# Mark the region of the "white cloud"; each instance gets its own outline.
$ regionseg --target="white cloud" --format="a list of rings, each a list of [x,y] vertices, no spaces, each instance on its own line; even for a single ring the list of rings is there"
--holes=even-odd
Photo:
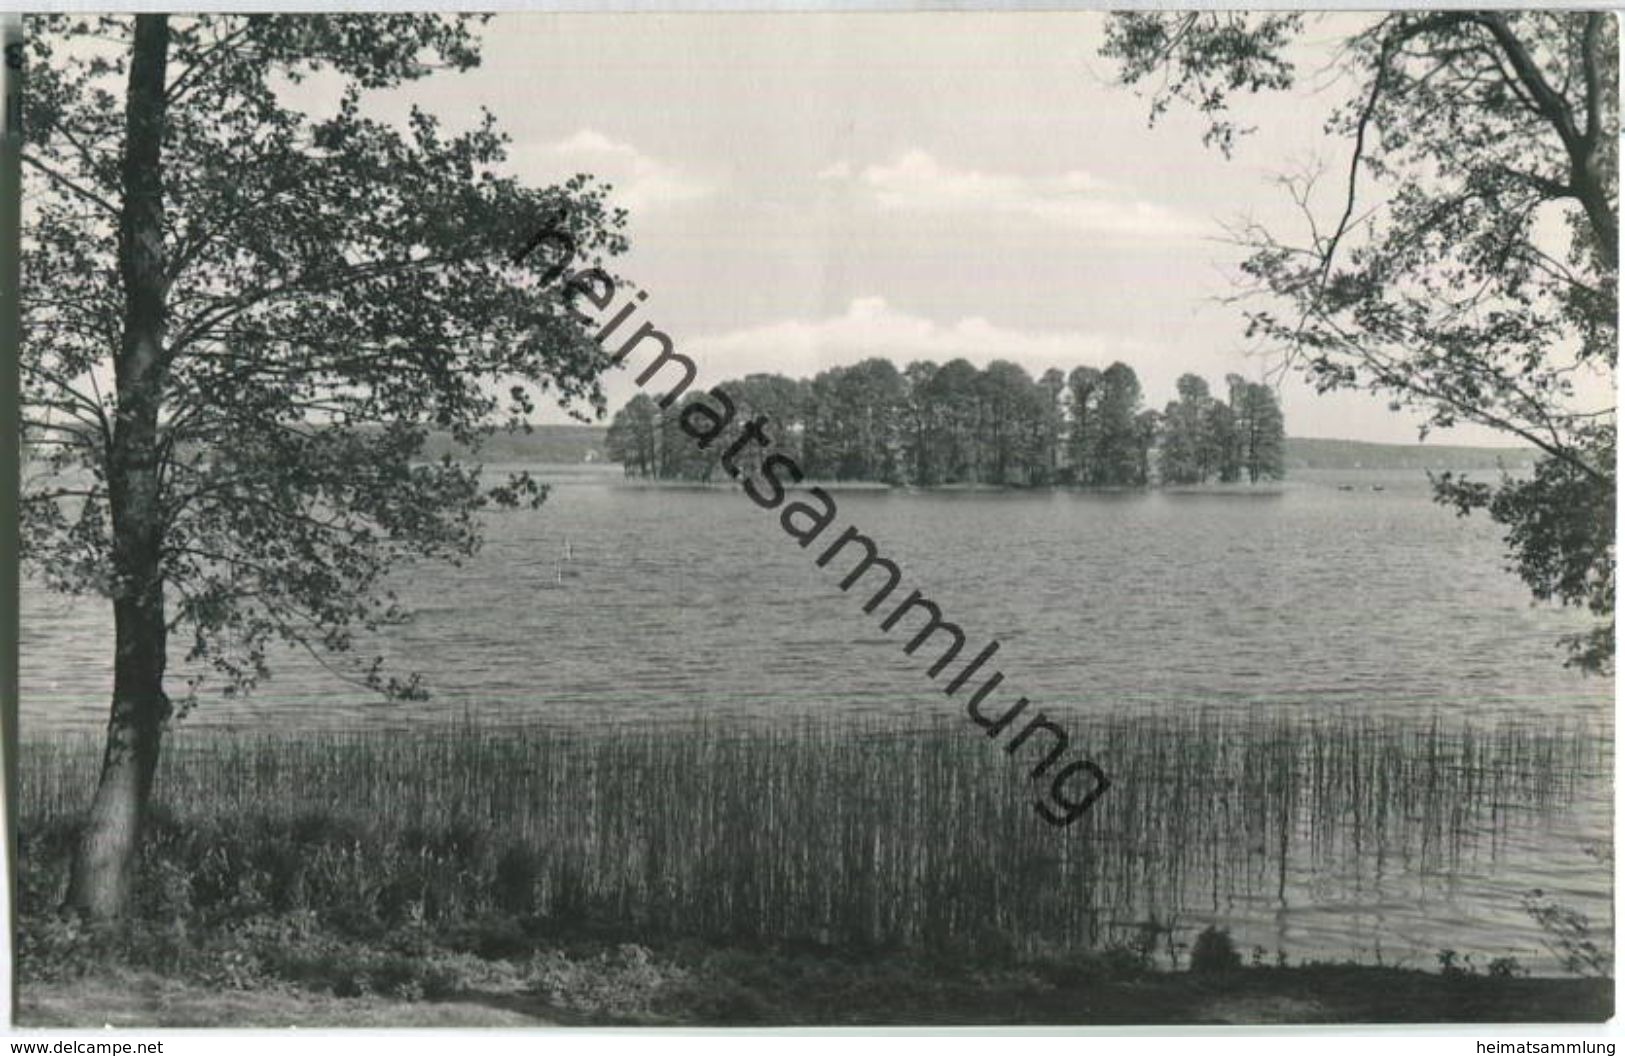
[[[1004,327],[976,315],[945,324],[892,307],[881,296],[854,298],[843,314],[816,320],[785,320],[718,335],[696,337],[685,344],[708,378],[736,377],[750,372],[769,371],[794,376],[810,376],[827,367],[852,363],[874,355],[892,359],[900,368],[915,359],[930,359],[942,363],[961,356],[982,367],[995,358],[1017,361],[1035,375],[1052,366],[1066,370],[1083,363],[1102,365],[1113,358],[1135,359],[1135,349],[1099,335],[1072,331],[1030,331]]]
[[[847,162],[838,162],[819,173],[820,179],[848,181],[868,194],[881,208],[913,212],[1002,214],[1023,216],[1073,230],[1148,238],[1187,238],[1203,234],[1204,224],[1169,208],[1136,198],[1083,171],[1071,170],[1054,176],[1030,177],[949,167],[922,150],[905,151],[891,163],[870,165],[857,172]]]
[[[510,152],[512,162],[522,170],[539,168],[550,179],[558,179],[562,173],[586,171],[613,185],[612,201],[634,212],[699,200],[715,189],[699,177],[645,154],[630,144],[616,140],[594,129],[584,128],[556,143],[516,147]]]

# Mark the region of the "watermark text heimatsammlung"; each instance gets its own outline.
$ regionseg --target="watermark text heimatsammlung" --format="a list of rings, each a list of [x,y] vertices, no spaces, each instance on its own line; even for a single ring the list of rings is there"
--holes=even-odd
[[[1012,757],[1025,750],[1030,779],[1040,788],[1033,807],[1051,825],[1066,826],[1078,819],[1111,785],[1098,764],[1079,755],[1066,730],[1023,696],[995,712],[988,699],[1004,680],[1003,672],[993,670],[966,699],[966,716],[992,739],[1010,734],[1003,747]],[[568,272],[578,247],[556,217],[513,256],[516,264],[546,243],[557,255],[542,277],[543,286],[559,279],[570,305],[583,298],[607,318],[572,309],[581,323],[599,326],[593,339],[604,348],[613,338],[620,341],[610,360],[620,365],[636,350],[657,352],[634,379],[641,389],[660,376],[671,386],[656,402],[667,409],[693,387],[699,368],[691,358],[677,351],[670,337],[645,320],[635,326],[632,319],[648,295],[641,291],[610,313],[618,288],[613,278],[596,266]],[[801,548],[811,548],[838,518],[837,502],[825,489],[812,485],[802,492],[810,501],[785,501],[805,474],[792,456],[775,450],[768,417],[760,415],[745,423],[736,439],[720,454],[720,463],[759,508],[778,512],[781,527]],[[851,562],[839,587],[848,591],[873,572],[865,587],[872,590],[862,609],[870,615],[891,601],[903,577],[898,564],[883,555],[873,538],[849,525],[815,557],[815,564],[824,569],[840,558]],[[931,641],[939,652],[926,673],[934,680],[944,676],[966,648],[967,636],[959,625],[944,618],[939,605],[913,589],[882,618],[880,628],[888,633],[912,615],[916,632],[903,648],[911,656]],[[677,424],[702,450],[708,450],[734,423],[737,407],[725,388],[715,387],[683,408]],[[942,691],[951,698],[965,689],[999,650],[999,642],[993,639],[952,676]],[[737,460],[752,444],[762,449],[758,477],[743,471]]]

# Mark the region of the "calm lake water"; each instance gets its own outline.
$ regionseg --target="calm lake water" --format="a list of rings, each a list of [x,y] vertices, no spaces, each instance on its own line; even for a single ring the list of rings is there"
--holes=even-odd
[[[1548,731],[1585,724],[1585,754],[1555,793],[1520,800],[1515,790],[1457,833],[1451,854],[1418,857],[1360,846],[1318,847],[1310,832],[1265,883],[1201,883],[1182,892],[1182,912],[1231,924],[1242,944],[1304,956],[1376,956],[1428,967],[1440,947],[1551,965],[1517,898],[1538,887],[1611,926],[1611,872],[1584,852],[1611,832],[1612,683],[1563,670],[1554,639],[1587,625],[1582,616],[1536,605],[1505,565],[1494,525],[1433,505],[1421,473],[1303,473],[1280,490],[1140,494],[836,491],[840,514],[824,542],[849,523],[864,530],[968,636],[967,656],[996,637],[1006,690],[1031,697],[1053,715],[1279,710],[1301,715],[1351,714]],[[769,514],[730,490],[627,486],[613,467],[547,467],[540,475],[558,484],[543,511],[491,515],[485,551],[463,569],[424,565],[398,577],[402,595],[418,614],[371,649],[422,671],[435,698],[407,705],[376,703],[300,657],[286,658],[273,681],[242,700],[204,699],[180,726],[410,726],[465,717],[598,728],[709,717],[756,723],[845,715],[923,725],[957,713],[925,676],[930,650],[912,658],[838,584],[842,572],[818,568]],[[103,604],[24,588],[22,735],[101,725],[110,684],[108,619]]]

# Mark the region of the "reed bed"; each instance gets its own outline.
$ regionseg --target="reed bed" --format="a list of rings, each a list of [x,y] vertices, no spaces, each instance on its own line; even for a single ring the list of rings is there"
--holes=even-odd
[[[830,721],[752,728],[694,725],[587,730],[464,724],[408,731],[250,732],[187,729],[170,737],[158,782],[159,811],[142,861],[142,913],[163,920],[301,912],[348,930],[506,918],[609,935],[930,951],[1039,953],[1098,947],[1190,905],[1285,889],[1290,863],[1325,861],[1363,870],[1401,859],[1412,869],[1447,868],[1470,842],[1563,807],[1581,781],[1608,771],[1610,747],[1580,726],[1536,728],[1212,712],[1170,717],[1080,717],[1069,728],[1113,778],[1113,787],[1077,824],[1058,830],[1038,818],[1023,767],[969,728],[951,724],[911,731]],[[64,734],[24,743],[19,771],[24,913],[39,912],[60,895],[73,834],[92,788],[101,746],[87,734]]]

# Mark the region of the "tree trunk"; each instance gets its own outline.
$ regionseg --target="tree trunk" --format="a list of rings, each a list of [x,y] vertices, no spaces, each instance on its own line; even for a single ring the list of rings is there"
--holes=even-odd
[[[1619,239],[1618,222],[1600,170],[1601,165],[1600,148],[1592,147],[1587,157],[1576,163],[1572,172],[1571,183],[1584,209],[1597,241],[1601,262],[1606,269],[1613,270],[1618,266]]]
[[[138,15],[128,85],[119,255],[125,298],[124,332],[115,363],[117,407],[107,469],[111,520],[115,646],[113,699],[101,775],[85,830],[73,862],[65,909],[97,921],[117,918],[128,908],[140,835],[157,766],[161,733],[171,707],[163,689],[167,641],[161,560],[163,523],[158,426],[165,372],[163,341],[166,292],[161,157],[165,117],[164,95],[168,44],[167,15]]]
[[[129,905],[140,836],[158,760],[161,731],[170,706],[162,690],[164,659],[162,606],[155,616],[141,598],[115,601],[116,645],[114,696],[101,774],[87,823],[72,866],[66,908],[91,920],[106,921],[122,916]]]

